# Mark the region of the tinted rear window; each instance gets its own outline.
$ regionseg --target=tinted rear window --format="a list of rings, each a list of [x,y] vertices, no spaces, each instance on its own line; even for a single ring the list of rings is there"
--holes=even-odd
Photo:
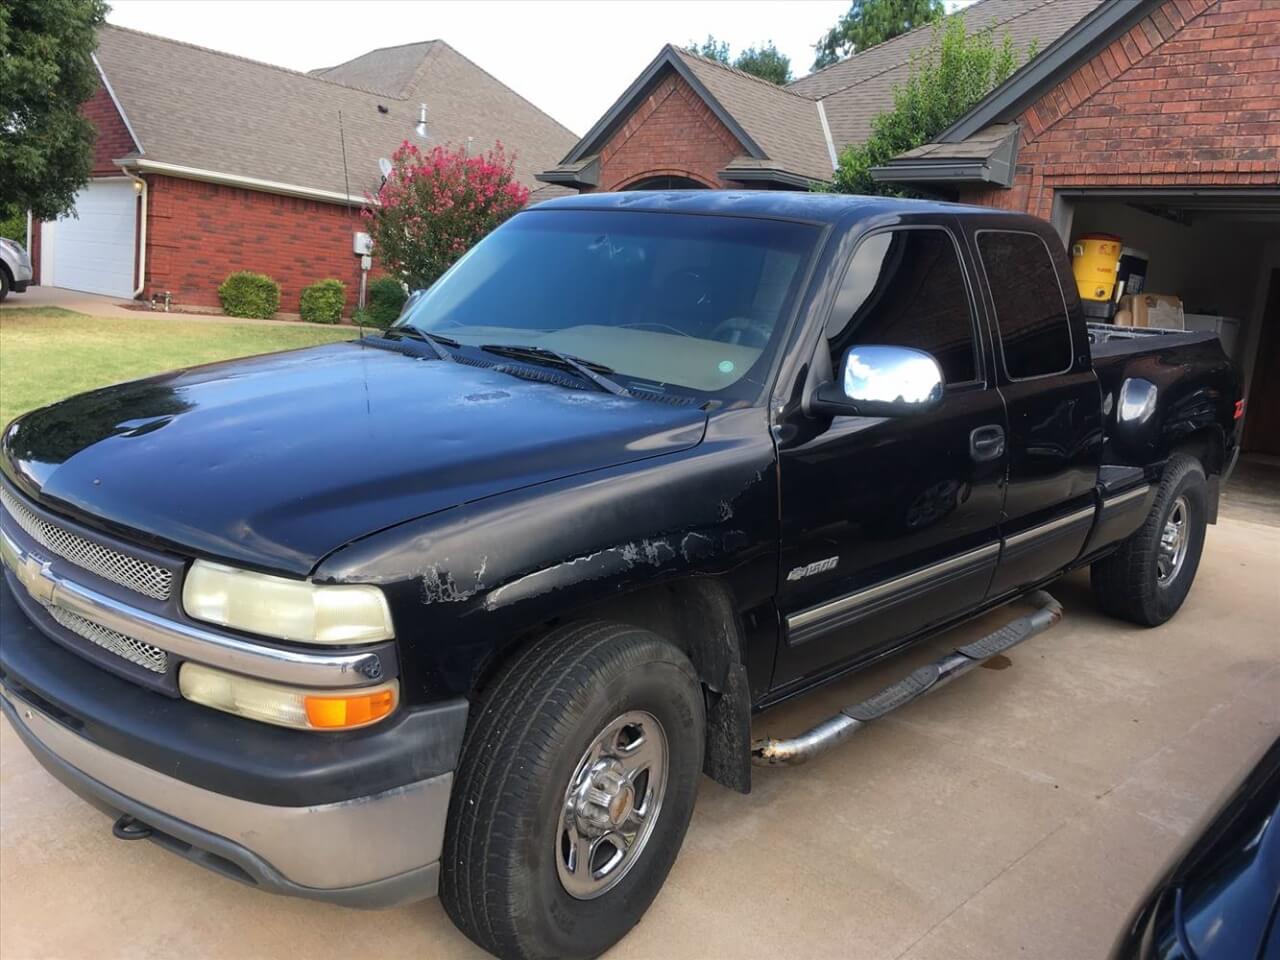
[[[1036,234],[998,231],[983,231],[978,234],[978,245],[994,303],[1006,371],[1011,378],[1023,379],[1064,372],[1072,366],[1072,349],[1070,331],[1059,281],[1048,248]]]

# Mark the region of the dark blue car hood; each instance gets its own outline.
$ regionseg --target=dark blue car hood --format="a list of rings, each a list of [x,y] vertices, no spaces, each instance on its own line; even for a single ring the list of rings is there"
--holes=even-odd
[[[33,412],[12,424],[3,439],[3,470],[27,495],[103,528],[194,553],[305,575],[324,555],[362,535],[494,493],[689,448],[701,440],[706,418],[701,410],[529,382],[501,372],[350,343],[214,364],[90,392]]]

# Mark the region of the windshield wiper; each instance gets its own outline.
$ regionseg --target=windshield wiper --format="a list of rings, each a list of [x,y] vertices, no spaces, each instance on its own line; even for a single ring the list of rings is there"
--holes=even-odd
[[[482,350],[502,356],[568,369],[588,380],[601,390],[622,397],[633,397],[632,393],[620,384],[605,375],[615,371],[605,365],[584,360],[553,350],[541,347],[514,345],[488,344],[481,346]]]
[[[443,347],[447,346],[455,348],[459,347],[459,343],[451,338],[425,332],[418,328],[406,325],[389,329],[384,333],[384,337],[396,336],[420,340],[430,345],[439,359],[447,361],[455,361],[454,356]]]

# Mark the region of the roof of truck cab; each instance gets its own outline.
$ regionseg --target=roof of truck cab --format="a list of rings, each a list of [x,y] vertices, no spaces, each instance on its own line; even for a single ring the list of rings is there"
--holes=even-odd
[[[1009,217],[1027,223],[1044,224],[1026,214],[986,207],[938,201],[816,192],[757,190],[676,190],[672,191],[632,191],[582,194],[551,199],[539,204],[536,210],[627,210],[790,219],[826,223],[846,222],[851,214],[861,214],[858,220],[884,214],[929,213]]]

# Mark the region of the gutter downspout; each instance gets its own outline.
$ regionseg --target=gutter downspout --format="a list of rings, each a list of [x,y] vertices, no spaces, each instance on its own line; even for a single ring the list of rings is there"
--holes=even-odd
[[[140,184],[141,210],[138,249],[138,278],[137,285],[132,294],[133,299],[137,299],[142,295],[146,281],[147,220],[148,208],[148,186],[145,179],[131,172],[126,167],[120,166],[121,172],[128,178],[136,184]]]

